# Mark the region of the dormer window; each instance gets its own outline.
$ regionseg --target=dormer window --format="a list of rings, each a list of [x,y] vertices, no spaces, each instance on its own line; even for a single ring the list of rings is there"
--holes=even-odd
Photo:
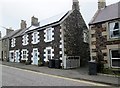
[[[52,27],[48,28],[44,31],[45,35],[44,38],[45,36],[45,40],[43,41],[48,42],[52,42],[50,41],[54,40],[54,36],[53,38],[54,32],[53,33],[54,29],[55,28],[50,28]]]
[[[15,40],[17,39],[13,38],[11,40],[11,47],[15,47]]]
[[[39,41],[39,35],[38,37],[39,32],[35,32],[31,35],[33,36],[32,39],[32,44],[37,44]]]
[[[110,38],[119,38],[120,36],[120,22],[119,21],[117,22],[113,22],[109,23],[110,36]]]
[[[26,33],[23,37],[23,41],[22,39],[23,43],[21,44],[26,45],[28,44],[28,35]]]

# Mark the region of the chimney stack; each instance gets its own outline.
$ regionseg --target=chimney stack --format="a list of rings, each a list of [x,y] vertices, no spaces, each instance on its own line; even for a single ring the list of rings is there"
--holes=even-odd
[[[106,7],[106,0],[98,0],[98,9],[102,9]]]
[[[31,25],[35,26],[39,26],[38,18],[37,18],[33,16],[32,18],[31,16]]]
[[[79,5],[79,1],[77,0],[73,0],[72,10],[80,10]]]
[[[8,29],[6,29],[6,35],[7,35],[14,31],[11,27]]]
[[[25,29],[27,25],[26,22],[27,21],[21,20],[21,22],[20,27],[21,25],[20,29]]]

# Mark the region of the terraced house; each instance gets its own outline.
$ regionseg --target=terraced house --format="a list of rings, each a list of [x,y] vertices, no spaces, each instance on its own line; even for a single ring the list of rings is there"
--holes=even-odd
[[[91,39],[90,43],[91,59],[94,60],[95,60],[99,63],[101,63],[100,67],[101,65],[101,68],[103,64],[104,68],[109,68],[111,69],[120,68],[120,2],[116,3],[106,6],[106,4],[105,0],[97,0],[99,1],[98,4],[98,9],[96,13],[89,24],[90,30],[90,41]]]
[[[10,49],[9,54],[10,52],[10,58],[9,58],[11,62],[17,61],[18,62],[29,62],[34,65],[42,64],[45,65],[49,62],[49,64],[50,64],[52,60],[58,60],[61,67],[66,68],[70,68],[79,67],[80,65],[83,66],[88,63],[89,57],[89,53],[88,34],[88,30],[83,18],[79,10],[79,4],[78,0],[73,0],[72,10],[68,11],[69,12],[62,13],[47,19],[38,22],[38,19],[33,16],[31,19],[31,26],[25,29],[25,30],[14,36],[10,39]]]

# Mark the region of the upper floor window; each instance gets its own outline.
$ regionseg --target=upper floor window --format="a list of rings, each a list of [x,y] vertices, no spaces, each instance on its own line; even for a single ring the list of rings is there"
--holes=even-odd
[[[83,40],[85,43],[89,43],[88,42],[89,38],[88,40],[88,35],[87,31],[83,31]]]
[[[23,37],[23,45],[27,45],[28,43],[28,35],[26,33]]]
[[[37,44],[39,41],[39,35],[38,37],[39,32],[35,32],[31,35],[33,36],[32,39],[32,44]]]
[[[120,36],[120,22],[118,21],[114,22],[109,23],[110,36],[110,38],[119,38]]]
[[[47,38],[46,37],[47,41],[50,41],[52,38],[52,30],[50,28],[46,30],[46,36]]]
[[[13,38],[11,40],[11,47],[15,47],[15,40],[17,39]]]
[[[44,31],[45,33],[45,42],[49,42],[55,39],[54,38],[53,36],[55,34],[53,32],[54,28],[50,28],[52,27],[48,28]]]

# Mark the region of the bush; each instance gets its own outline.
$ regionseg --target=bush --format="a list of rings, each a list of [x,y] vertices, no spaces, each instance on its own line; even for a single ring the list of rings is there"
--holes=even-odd
[[[43,61],[42,63],[41,57],[38,61],[38,66],[43,66]]]
[[[27,65],[29,65],[33,62],[31,60],[27,60],[25,63]]]

